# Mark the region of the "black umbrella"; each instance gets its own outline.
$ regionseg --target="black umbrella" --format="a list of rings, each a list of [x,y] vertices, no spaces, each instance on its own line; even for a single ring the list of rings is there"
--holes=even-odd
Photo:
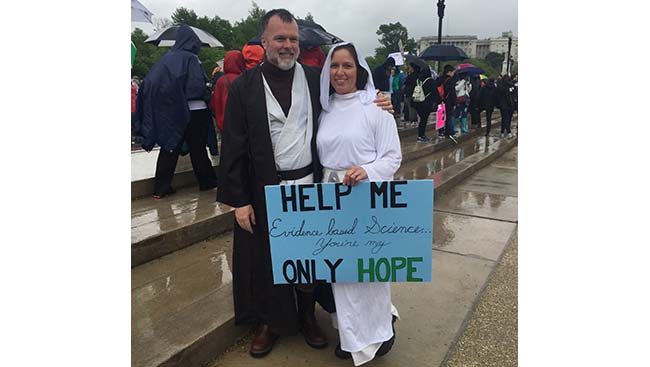
[[[176,34],[181,25],[175,25],[163,29],[155,33],[148,38],[145,43],[153,44],[159,47],[170,47],[174,45],[176,38]],[[223,47],[222,43],[209,33],[201,29],[190,26],[190,27],[198,37],[202,43],[203,46],[212,47]]]
[[[328,32],[321,26],[317,24],[298,19],[297,22],[299,29],[299,43],[300,47],[309,47],[342,42],[343,40],[336,36]],[[261,34],[258,34],[249,41],[248,44],[261,45]]]
[[[426,70],[430,69],[428,64],[423,60],[415,55],[411,54],[405,54],[406,61],[411,64],[413,64],[417,66],[422,70]]]
[[[421,53],[419,57],[425,60],[448,61],[459,60],[463,60],[468,58],[465,52],[461,49],[457,47],[452,45],[435,44],[430,46]]]
[[[456,69],[455,74],[460,75],[465,75],[474,76],[482,74],[485,74],[485,71],[481,68],[477,66],[470,64],[459,64]]]

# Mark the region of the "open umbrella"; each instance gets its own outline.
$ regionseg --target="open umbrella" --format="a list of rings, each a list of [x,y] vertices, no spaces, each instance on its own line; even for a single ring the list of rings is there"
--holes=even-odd
[[[308,47],[339,43],[344,41],[336,36],[326,31],[323,27],[316,23],[308,22],[304,20],[298,19],[297,22],[299,29],[299,43],[300,47]],[[248,44],[261,45],[261,34],[258,34],[249,41]]]
[[[153,13],[150,11],[142,4],[137,0],[131,0],[131,22],[147,22],[153,24],[152,17]]]
[[[448,61],[459,60],[463,60],[468,58],[465,52],[461,49],[455,46],[451,45],[435,44],[430,46],[421,53],[419,57],[425,60]]]
[[[427,63],[423,60],[415,55],[411,54],[405,54],[406,61],[411,64],[413,64],[417,66],[422,70],[430,69]]]
[[[159,47],[170,47],[174,45],[177,32],[180,26],[181,25],[173,25],[158,31],[149,37],[145,42],[153,44]],[[209,33],[201,29],[190,26],[190,27],[198,37],[204,46],[211,47],[223,47],[222,43]]]
[[[461,75],[468,75],[473,76],[478,75],[485,74],[485,71],[483,69],[472,64],[466,63],[462,63],[464,64],[459,64],[456,69],[455,74]]]

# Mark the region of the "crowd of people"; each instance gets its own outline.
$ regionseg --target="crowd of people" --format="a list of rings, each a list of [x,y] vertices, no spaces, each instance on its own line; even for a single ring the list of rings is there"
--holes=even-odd
[[[426,122],[435,105],[442,103],[461,121],[461,133],[467,131],[466,118],[468,109],[474,122],[473,109],[497,105],[505,118],[512,115],[503,111],[513,99],[500,99],[502,89],[514,86],[505,76],[492,87],[490,81],[474,90],[474,80],[458,78],[448,64],[443,75],[434,79],[430,70],[411,64],[405,78],[391,57],[373,71],[354,45],[348,42],[335,44],[326,56],[320,47],[300,49],[298,27],[295,17],[286,9],[275,9],[265,13],[260,25],[262,46],[247,45],[241,50],[231,50],[226,53],[222,65],[215,66],[209,78],[204,72],[198,58],[201,42],[189,27],[181,25],[173,48],[157,62],[143,81],[132,86],[132,112],[142,138],[142,147],[150,152],[156,144],[161,147],[156,168],[154,197],[158,199],[174,193],[171,181],[178,157],[186,147],[201,191],[217,187],[216,201],[235,207],[233,234],[233,295],[236,324],[255,323],[257,328],[249,350],[251,356],[259,358],[268,354],[279,337],[301,332],[307,344],[317,350],[329,344],[314,315],[316,302],[330,314],[333,326],[338,330],[339,342],[334,351],[338,358],[351,359],[356,367],[389,352],[396,339],[394,324],[401,317],[391,301],[390,283],[327,283],[274,285],[272,271],[264,188],[268,185],[288,185],[319,182],[339,182],[352,187],[363,181],[392,180],[403,159],[393,111],[414,118],[407,110],[413,108],[419,118],[418,141],[426,141]],[[219,184],[205,148],[215,125],[222,138],[219,171]],[[450,122],[441,133],[453,137],[455,123]],[[426,96],[417,99],[413,96],[418,85]]]
[[[477,75],[470,76],[462,73],[449,64],[444,66],[442,74],[438,76],[427,66],[413,61],[402,67],[396,65],[396,60],[389,56],[383,63],[373,70],[373,77],[378,88],[391,96],[392,103],[395,108],[395,117],[407,123],[418,123],[418,142],[426,142],[433,141],[425,134],[430,113],[435,112],[440,104],[445,105],[446,117],[445,127],[437,131],[439,138],[449,138],[454,140],[462,134],[468,134],[470,127],[467,120],[469,113],[471,127],[481,128],[481,112],[486,111],[486,135],[491,134],[491,117],[495,107],[501,111],[501,137],[513,138],[510,125],[513,113],[517,108],[517,76],[503,75],[497,80]],[[421,87],[425,99],[412,98],[417,86]]]

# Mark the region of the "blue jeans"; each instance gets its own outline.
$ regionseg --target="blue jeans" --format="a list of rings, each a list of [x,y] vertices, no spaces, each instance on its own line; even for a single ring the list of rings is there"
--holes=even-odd
[[[464,102],[457,105],[454,111],[453,118],[454,116],[454,123],[455,125],[455,121],[460,121],[461,125],[461,131],[462,133],[466,133],[468,132],[467,125],[467,117],[468,107],[467,102]]]
[[[468,109],[467,104],[463,102],[463,103],[456,105],[454,112],[454,117],[457,119],[462,118],[466,118]]]

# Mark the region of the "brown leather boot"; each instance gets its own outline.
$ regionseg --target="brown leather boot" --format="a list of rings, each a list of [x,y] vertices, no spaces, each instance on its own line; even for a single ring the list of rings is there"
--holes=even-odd
[[[313,348],[320,349],[327,347],[328,343],[324,334],[317,323],[314,312],[315,312],[315,300],[312,292],[303,292],[298,290],[296,291],[301,330],[304,336],[306,343]]]
[[[265,324],[261,324],[251,344],[249,352],[252,357],[259,358],[266,356],[272,349],[276,340],[279,336],[271,332],[269,326]]]

